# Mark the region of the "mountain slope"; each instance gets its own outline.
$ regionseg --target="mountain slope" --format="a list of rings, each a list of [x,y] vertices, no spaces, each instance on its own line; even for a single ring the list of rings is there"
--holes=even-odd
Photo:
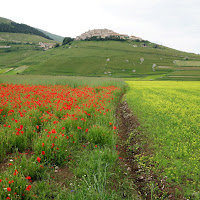
[[[36,35],[27,34],[19,33],[14,33],[0,32],[0,41],[8,42],[9,44],[9,42],[24,43],[28,42],[31,43],[36,43],[38,44],[39,42],[48,43],[56,43],[56,41],[47,39],[43,37]]]
[[[52,40],[52,38],[50,38],[50,37],[46,35],[42,32],[32,27],[25,24],[20,24],[4,18],[0,18],[0,32],[18,33],[20,33],[36,35],[46,38],[50,40]]]
[[[61,43],[63,42],[64,37],[54,34],[48,32],[37,28],[38,30],[42,32],[46,35],[53,39],[53,40],[57,41]]]
[[[12,21],[8,19],[0,17],[0,25],[2,23],[6,24],[10,24]]]
[[[148,76],[148,81],[152,77],[159,79],[170,79],[177,80],[175,79],[200,80],[200,67],[197,66],[200,62],[200,57],[199,55],[182,52],[162,46],[147,42],[125,41],[126,42],[112,41],[74,41],[70,47],[68,45],[53,49],[46,52],[41,52],[14,64],[17,66],[28,65],[29,67],[22,73],[27,74],[35,74],[58,75],[93,76],[111,77],[134,78],[142,78]],[[185,59],[187,56],[187,64]],[[193,66],[188,66],[193,64]]]

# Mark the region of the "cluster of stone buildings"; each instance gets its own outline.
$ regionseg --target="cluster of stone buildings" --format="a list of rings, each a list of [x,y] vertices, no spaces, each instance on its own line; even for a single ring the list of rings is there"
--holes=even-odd
[[[39,42],[39,47],[44,48],[42,49],[47,50],[55,47],[56,45],[56,43],[47,43]]]
[[[79,36],[77,36],[75,40],[84,40],[88,39],[92,37],[102,38],[105,39],[107,37],[115,37],[121,39],[139,40],[141,40],[143,39],[135,36],[129,36],[124,34],[120,34],[108,29],[92,29],[94,30],[90,30],[84,33]]]

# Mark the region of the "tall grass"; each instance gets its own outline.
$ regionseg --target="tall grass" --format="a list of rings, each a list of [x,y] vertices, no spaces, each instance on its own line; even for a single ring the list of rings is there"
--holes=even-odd
[[[95,77],[88,77],[68,76],[62,76],[34,75],[1,75],[0,78],[0,83],[4,83],[21,84],[40,85],[68,85],[72,87],[85,86],[95,87],[98,86],[110,86],[123,87],[127,84],[123,81],[123,79]]]

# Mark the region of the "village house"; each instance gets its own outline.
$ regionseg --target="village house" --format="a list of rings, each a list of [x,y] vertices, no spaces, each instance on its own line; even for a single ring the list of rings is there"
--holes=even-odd
[[[55,47],[56,45],[56,43],[47,43],[39,42],[40,47],[39,45],[39,47],[44,48],[44,50],[47,50]]]

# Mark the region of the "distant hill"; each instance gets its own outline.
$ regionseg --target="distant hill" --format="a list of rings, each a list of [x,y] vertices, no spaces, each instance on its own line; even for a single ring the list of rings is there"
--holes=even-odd
[[[53,40],[49,40],[40,36],[31,34],[15,33],[0,32],[0,74],[19,74],[52,75],[88,76],[105,77],[112,77],[125,78],[128,80],[200,80],[200,55],[180,51],[173,49],[147,41],[138,39],[134,36],[128,37],[128,39],[123,39],[126,35],[120,35],[122,40],[118,40],[118,37],[105,40],[107,36],[102,34],[99,29],[97,30],[92,30],[81,35],[81,37],[87,36],[84,38],[79,38],[82,40],[76,40],[68,44],[45,51],[38,44],[39,42],[50,43],[57,43]],[[2,24],[7,24],[12,25],[13,22],[6,19],[1,18]],[[114,33],[110,31],[112,37]],[[15,41],[24,41],[20,43]],[[108,32],[110,30],[104,30]]]
[[[42,32],[46,35],[53,39],[53,40],[57,41],[61,43],[63,42],[64,37],[54,34],[48,32],[37,28],[38,30]]]
[[[0,32],[18,33],[22,33],[26,34],[37,35],[45,38],[50,40],[54,40],[42,32],[32,27],[25,24],[20,24],[7,19],[3,18],[0,17]]]
[[[20,33],[12,33],[4,32],[0,32],[0,42],[10,42],[21,43],[19,42],[24,43],[28,43],[26,42],[32,43],[36,43],[38,44],[39,42],[48,43],[56,43],[56,41],[52,40],[50,40],[46,38],[36,35]]]
[[[4,18],[0,17],[0,24],[3,23],[8,24],[12,22],[11,20]]]
[[[146,41],[74,41],[71,45],[67,45],[52,49],[52,50],[41,52],[25,59],[14,65],[15,66],[23,66],[28,65],[29,67],[21,73],[28,74],[59,75],[88,76],[111,77],[117,77],[149,80],[153,79],[164,80],[200,80],[200,56],[195,54],[183,52],[172,49]]]

